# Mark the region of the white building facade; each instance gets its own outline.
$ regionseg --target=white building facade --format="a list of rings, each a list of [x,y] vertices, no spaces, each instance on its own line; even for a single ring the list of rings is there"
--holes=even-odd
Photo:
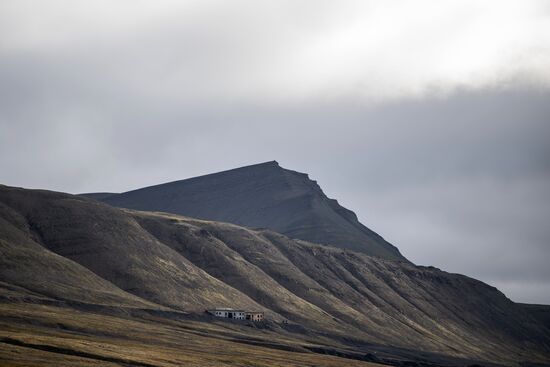
[[[243,320],[245,319],[246,315],[245,311],[241,310],[238,310],[230,308],[217,308],[215,309],[207,310],[207,312],[217,317],[234,319]]]

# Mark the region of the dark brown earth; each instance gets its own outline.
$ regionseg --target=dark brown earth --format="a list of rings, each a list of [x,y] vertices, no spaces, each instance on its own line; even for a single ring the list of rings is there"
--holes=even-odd
[[[323,365],[340,365],[351,358],[395,364],[409,362],[442,365],[462,365],[481,361],[512,365],[525,362],[550,363],[550,331],[545,306],[533,307],[513,303],[496,289],[474,279],[428,267],[419,267],[405,261],[390,261],[345,249],[295,240],[269,230],[253,230],[231,224],[201,220],[164,213],[142,212],[115,208],[91,199],[60,193],[0,186],[0,330],[0,360],[25,366],[25,358],[52,357],[52,366],[58,356],[96,360],[102,364],[169,365],[191,348],[196,359],[188,365]],[[208,307],[235,307],[265,311],[269,321],[261,326],[215,321],[202,314]],[[208,330],[207,339],[193,340],[204,329]],[[310,363],[300,359],[303,353],[318,361]],[[321,360],[319,353],[340,356]],[[240,355],[244,342],[249,358]],[[276,351],[279,363],[267,356]],[[283,363],[286,354],[292,363]]]

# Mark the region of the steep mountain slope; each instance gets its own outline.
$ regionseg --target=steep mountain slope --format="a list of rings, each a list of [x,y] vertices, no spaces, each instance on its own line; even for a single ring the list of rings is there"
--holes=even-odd
[[[115,206],[140,210],[168,212],[197,218],[227,222],[254,228],[268,228],[293,238],[350,249],[389,259],[406,260],[395,247],[388,243],[383,238],[360,223],[353,212],[339,205],[337,201],[326,197],[319,186],[305,174],[281,168],[277,162],[273,161],[194,178],[149,187],[119,194],[105,196],[97,195],[92,197]]]
[[[19,230],[42,245],[42,249],[58,255],[55,259],[61,258],[78,264],[122,290],[157,304],[182,309],[199,309],[231,301],[238,307],[261,308],[247,297],[201,270],[167,246],[160,242],[137,224],[133,218],[116,209],[97,202],[83,199],[65,194],[17,189],[9,189],[2,186],[0,190],[0,201],[3,205],[2,218],[19,218]],[[13,283],[21,281],[21,275],[34,274],[41,276],[41,268],[25,268],[26,264],[16,257],[10,261],[10,256],[3,256],[2,261],[8,261],[16,269],[8,273],[2,272],[2,279],[15,279]],[[21,241],[5,236],[11,232],[2,228],[1,234],[4,246],[10,250],[6,254],[25,258]],[[27,287],[34,287],[33,279],[20,285]],[[46,267],[57,269],[57,266],[47,263]],[[63,277],[59,282],[63,284],[67,281]],[[80,284],[87,284],[83,277]],[[66,274],[66,278],[72,278],[70,274]],[[45,256],[38,259],[46,260]]]
[[[37,243],[36,237],[31,234],[29,223],[25,217],[0,202],[0,294],[8,295],[22,295],[28,299],[63,299],[73,301],[91,302],[100,304],[142,307],[150,306],[152,304],[125,292],[86,268],[62,256],[58,256]],[[82,292],[85,286],[87,292]]]
[[[522,345],[515,353],[519,353],[522,348],[537,351],[550,340],[550,330],[537,324],[537,320],[521,311],[522,307],[513,303],[496,289],[476,280],[460,275],[446,273],[434,268],[418,267],[408,263],[383,260],[355,252],[293,240],[269,230],[254,231],[233,225],[182,218],[159,214],[138,213],[137,220],[154,235],[191,260],[199,248],[209,248],[211,242],[221,242],[241,257],[299,297],[319,307],[339,323],[338,327],[328,324],[326,318],[304,317],[288,311],[282,302],[278,303],[273,300],[274,296],[280,299],[280,295],[261,285],[253,289],[227,266],[219,273],[216,266],[209,265],[221,256],[205,250],[193,261],[207,271],[223,279],[240,279],[232,285],[290,319],[314,328],[323,325],[323,329],[338,333],[345,324],[344,334],[372,342],[384,341],[388,344],[452,354],[460,350],[459,355],[480,356],[496,360],[509,353],[513,345]],[[189,228],[206,230],[209,241],[196,243],[182,234],[180,227]],[[230,260],[236,256],[225,256]]]
[[[200,220],[164,213],[140,212],[114,208],[90,199],[65,194],[0,186],[0,242],[1,246],[0,299],[25,301],[32,297],[56,300],[77,300],[89,304],[120,304],[126,307],[184,311],[201,313],[205,308],[219,306],[264,310],[277,333],[285,338],[304,338],[347,346],[364,353],[383,345],[511,364],[527,360],[550,363],[550,331],[522,305],[514,304],[494,288],[464,276],[444,272],[434,268],[417,267],[409,263],[384,260],[359,252],[294,240],[269,230],[253,230],[231,224]],[[285,318],[290,324],[280,323]]]

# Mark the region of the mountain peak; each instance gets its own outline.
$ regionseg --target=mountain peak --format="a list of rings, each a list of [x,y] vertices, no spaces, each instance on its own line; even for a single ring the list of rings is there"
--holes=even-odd
[[[279,163],[275,160],[271,160],[273,161],[269,161],[262,163],[259,164],[261,165],[267,165],[276,167],[280,167]]]
[[[395,260],[406,260],[397,249],[377,234],[359,222],[355,213],[339,205],[337,201],[326,196],[316,181],[310,179],[307,174],[282,168],[277,161],[269,161],[225,171],[140,189],[99,199],[112,205],[131,209],[166,212],[203,219],[233,223],[239,225],[256,228],[267,228],[283,234],[289,237],[363,252],[369,255]]]
[[[282,168],[276,160],[271,160],[273,161],[268,161],[260,163],[257,163],[228,170],[219,172],[220,173],[232,171],[237,170],[248,170],[258,168],[277,168],[282,169]],[[218,173],[213,173],[216,174]]]

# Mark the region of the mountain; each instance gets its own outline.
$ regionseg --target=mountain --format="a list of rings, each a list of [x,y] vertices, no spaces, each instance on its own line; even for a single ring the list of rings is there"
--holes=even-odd
[[[430,267],[419,267],[405,261],[393,261],[350,250],[293,239],[268,229],[250,229],[233,224],[202,220],[173,214],[119,209],[88,198],[53,192],[0,186],[0,360],[4,346],[45,350],[72,350],[68,354],[82,356],[101,354],[103,360],[120,361],[122,357],[104,356],[111,347],[89,350],[87,346],[119,342],[131,351],[134,344],[160,345],[157,350],[188,350],[196,338],[212,338],[201,348],[193,346],[193,353],[203,353],[200,358],[221,357],[226,342],[251,344],[249,353],[267,353],[265,347],[299,358],[294,353],[322,353],[394,364],[407,363],[455,366],[486,361],[510,365],[526,362],[550,363],[550,330],[546,322],[547,308],[515,304],[496,289],[476,280]],[[225,326],[203,315],[203,309],[222,306],[265,311],[268,322],[263,326],[229,323]],[[101,329],[102,320],[120,324],[116,330]],[[88,341],[66,346],[66,332],[72,339]],[[142,330],[144,334],[126,335],[127,330]],[[53,333],[47,344],[43,333]],[[137,365],[162,365],[149,362]],[[33,327],[42,331],[32,334]]]
[[[3,279],[14,279],[10,283],[40,294],[77,301],[82,299],[82,284],[91,289],[83,295],[97,303],[109,303],[104,293],[117,293],[141,302],[144,300],[169,307],[196,310],[232,301],[236,307],[261,308],[257,303],[198,268],[171,248],[157,239],[139,225],[134,218],[119,210],[100,203],[66,195],[47,192],[3,188],[0,209],[2,224],[2,246],[5,247],[1,273]],[[135,306],[135,302],[128,303],[117,297],[110,304],[122,303]],[[182,289],[194,291],[182,293]],[[66,292],[65,287],[69,288],[70,292]]]
[[[355,213],[339,205],[337,201],[326,196],[316,182],[309,179],[309,175],[281,168],[277,162],[272,161],[194,178],[157,185],[114,195],[96,194],[87,195],[115,206],[139,210],[168,212],[203,219],[227,222],[254,228],[268,228],[292,238],[344,248],[383,258],[406,261],[397,248],[393,246],[377,234],[359,222]]]

